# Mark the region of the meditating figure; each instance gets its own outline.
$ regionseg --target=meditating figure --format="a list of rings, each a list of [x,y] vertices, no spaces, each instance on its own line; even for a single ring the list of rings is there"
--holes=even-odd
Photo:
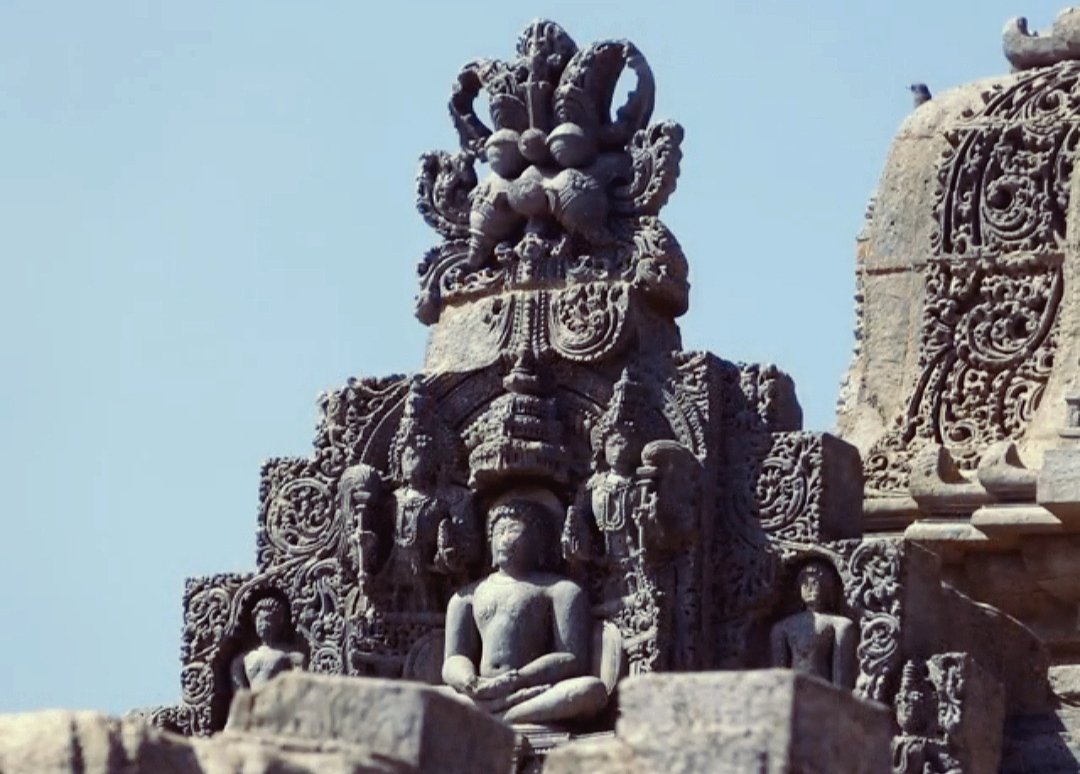
[[[515,723],[544,723],[589,717],[607,704],[607,689],[598,677],[588,676],[591,615],[585,592],[576,582],[547,571],[557,555],[552,516],[543,506],[530,500],[518,499],[494,507],[489,514],[491,555],[495,569],[490,575],[459,590],[449,602],[446,618],[446,645],[442,676],[445,683],[477,706]]]
[[[283,672],[295,669],[303,669],[305,660],[304,654],[294,648],[288,638],[289,620],[288,608],[284,602],[274,597],[264,597],[251,608],[255,631],[260,641],[259,645],[234,659],[230,670],[234,688],[256,688]]]
[[[834,571],[825,561],[812,561],[801,568],[796,581],[805,610],[780,621],[772,627],[770,641],[773,666],[786,667],[823,678],[840,687],[853,688],[855,681],[855,655],[857,643],[857,631],[853,622],[844,616],[832,612],[836,593]]]

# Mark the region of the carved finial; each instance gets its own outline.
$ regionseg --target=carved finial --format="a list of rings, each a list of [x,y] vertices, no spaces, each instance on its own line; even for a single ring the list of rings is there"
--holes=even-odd
[[[449,108],[462,148],[456,153],[427,153],[421,162],[417,204],[423,218],[447,240],[423,259],[417,313],[425,324],[439,323],[442,309],[453,298],[470,299],[517,286],[535,287],[537,282],[558,288],[571,273],[577,282],[630,283],[674,316],[685,312],[687,291],[685,261],[676,241],[655,218],[675,188],[681,157],[682,128],[670,121],[650,125],[657,87],[647,60],[634,44],[624,40],[596,42],[580,50],[558,24],[538,19],[521,34],[513,60],[477,59],[465,65],[456,79]],[[614,104],[617,84],[624,73],[630,75],[635,86],[621,105]],[[488,97],[490,116],[478,116],[475,104],[482,91]],[[487,175],[478,175],[473,166],[478,161],[487,163]]]
[[[549,393],[551,385],[550,373],[547,369],[539,367],[532,349],[524,348],[518,352],[513,366],[503,380],[503,384],[507,391],[519,394],[540,395]]]
[[[1006,24],[1003,33],[1003,48],[1006,57],[1016,70],[1022,70],[1053,65],[1062,61],[1080,59],[1080,7],[1069,7],[1059,13],[1050,30],[1041,35],[1029,31],[1028,22],[1025,17],[1019,17],[1009,20]]]

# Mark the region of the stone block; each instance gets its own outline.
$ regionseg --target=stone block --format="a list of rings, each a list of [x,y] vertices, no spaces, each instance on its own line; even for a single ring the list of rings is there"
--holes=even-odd
[[[829,433],[799,432],[773,433],[767,448],[756,462],[755,499],[758,504],[762,528],[772,537],[798,542],[833,540],[859,537],[862,533],[862,503],[863,481],[861,458],[854,446]]]
[[[573,774],[598,771],[745,772],[828,771],[832,774],[875,774],[890,770],[891,715],[884,706],[864,700],[819,679],[787,670],[766,670],[679,674],[652,674],[629,678],[619,684],[620,712],[615,739],[572,743],[550,754],[546,771]]]
[[[404,771],[476,774],[480,772],[510,772],[513,760],[514,734],[509,726],[489,715],[473,709],[423,684],[397,680],[329,676],[293,671],[280,676],[255,691],[242,691],[234,698],[224,736],[273,739],[276,743],[298,746],[320,746],[323,750],[339,746],[356,747],[378,760],[392,760]]]
[[[136,717],[114,718],[98,712],[53,710],[0,716],[0,771],[4,774],[152,774],[166,771],[172,774],[204,774],[189,740],[163,732],[148,725],[144,719]]]
[[[1047,676],[1050,660],[1049,652],[1030,629],[995,608],[977,602],[954,589],[946,588],[941,596],[944,606],[942,620],[948,623],[939,629],[941,636],[937,649],[968,654],[996,680],[1004,686],[1005,707],[1008,714],[1043,712],[1052,705],[1052,696]],[[920,652],[912,647],[906,652]]]
[[[1044,454],[1043,465],[1038,476],[1036,486],[1036,501],[1071,527],[1075,528],[1080,522],[1080,448],[1071,448],[1050,449]]]

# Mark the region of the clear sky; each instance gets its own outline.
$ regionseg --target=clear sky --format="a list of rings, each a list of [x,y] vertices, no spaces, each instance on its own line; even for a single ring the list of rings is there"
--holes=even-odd
[[[413,211],[414,172],[420,152],[455,146],[445,104],[458,66],[475,57],[510,57],[519,31],[536,15],[557,19],[581,45],[600,38],[631,38],[650,60],[658,82],[656,115],[685,125],[683,176],[664,217],[691,261],[691,308],[681,322],[686,349],[709,349],[730,360],[773,361],[796,377],[808,429],[830,429],[835,396],[853,346],[853,243],[894,131],[911,106],[908,83],[925,80],[935,90],[1006,71],[999,31],[1008,17],[1026,13],[1037,28],[1049,24],[1058,6],[1033,0],[954,2],[858,0],[699,2],[378,3],[262,0],[158,2],[3,0],[0,6],[0,478],[4,530],[0,550],[0,712],[60,706],[112,710],[174,702],[179,694],[180,600],[184,576],[252,568],[259,464],[267,456],[307,454],[314,428],[316,394],[353,376],[413,371],[421,364],[426,331],[411,315],[416,263],[437,238]]]

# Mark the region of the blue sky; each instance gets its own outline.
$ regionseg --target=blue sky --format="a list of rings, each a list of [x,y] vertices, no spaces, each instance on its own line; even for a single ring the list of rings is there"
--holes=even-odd
[[[416,263],[436,238],[412,208],[418,154],[456,142],[444,107],[457,67],[475,57],[509,57],[518,33],[536,15],[557,19],[580,45],[599,38],[630,37],[648,57],[658,80],[657,115],[685,125],[683,177],[664,215],[691,262],[691,308],[681,322],[685,346],[736,360],[774,361],[796,378],[808,429],[830,429],[837,388],[853,347],[853,243],[894,131],[912,104],[906,85],[921,79],[937,90],[1009,69],[1000,51],[1000,27],[1012,15],[1027,14],[1036,28],[1049,24],[1058,6],[1042,3],[831,0],[692,3],[665,2],[386,3],[373,12],[360,2],[57,2],[6,0],[0,6],[0,262],[0,357],[0,480],[5,528],[0,569],[0,712],[60,706],[110,710],[172,702],[178,697],[180,598],[184,576],[252,568],[259,462],[268,456],[308,454],[315,420],[315,395],[350,376],[413,371],[421,364],[426,331],[411,315]]]

